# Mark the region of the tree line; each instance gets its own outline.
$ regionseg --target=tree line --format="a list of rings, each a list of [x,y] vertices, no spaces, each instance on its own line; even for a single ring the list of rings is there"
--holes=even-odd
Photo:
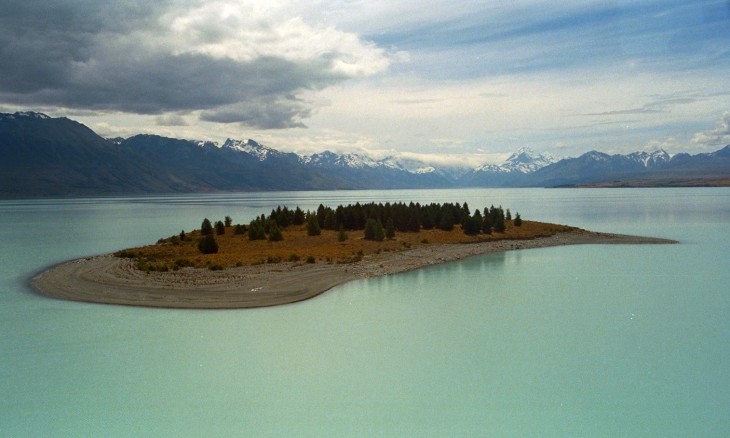
[[[467,203],[433,203],[421,205],[420,203],[357,203],[345,206],[341,205],[335,208],[328,207],[321,204],[313,211],[303,211],[298,205],[295,209],[279,206],[267,216],[263,214],[251,220],[248,226],[238,224],[233,229],[234,234],[247,234],[250,240],[263,240],[278,241],[283,239],[283,230],[290,226],[306,225],[308,235],[313,236],[319,235],[323,229],[339,231],[339,241],[347,240],[347,231],[363,230],[365,239],[378,241],[395,238],[396,232],[416,232],[434,229],[450,231],[459,224],[464,233],[469,235],[488,234],[495,232],[504,233],[507,221],[512,221],[515,226],[521,226],[522,220],[518,212],[512,219],[510,210],[492,206],[472,211]],[[216,253],[218,248],[214,235],[224,235],[227,228],[232,227],[232,219],[227,215],[225,220],[212,223],[205,217],[201,226],[201,239],[197,245],[202,253]],[[183,231],[180,238],[184,238]]]

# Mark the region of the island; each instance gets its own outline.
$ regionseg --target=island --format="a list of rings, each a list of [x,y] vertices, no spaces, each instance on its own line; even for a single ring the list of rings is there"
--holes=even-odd
[[[31,279],[31,286],[42,295],[67,300],[122,305],[171,308],[214,309],[251,308],[288,304],[312,298],[338,285],[357,279],[394,274],[492,252],[577,244],[660,244],[677,242],[666,239],[594,232],[569,226],[526,220],[517,213],[513,216],[509,209],[492,206],[472,211],[466,203],[420,204],[412,203],[357,204],[332,208],[321,205],[314,211],[278,207],[269,214],[256,217],[246,225],[234,223],[230,216],[214,223],[205,217],[199,229],[160,239],[156,244],[66,262],[49,268]]]

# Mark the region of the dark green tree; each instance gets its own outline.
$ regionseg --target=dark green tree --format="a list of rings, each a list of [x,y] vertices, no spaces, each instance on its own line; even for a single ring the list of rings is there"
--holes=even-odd
[[[505,231],[506,226],[505,225],[505,219],[503,214],[498,214],[494,223],[493,226],[494,231],[501,233]]]
[[[386,222],[385,231],[385,237],[388,239],[393,239],[395,236],[395,228],[394,223],[392,217],[389,217]]]
[[[185,241],[187,237],[184,231],[185,230],[181,230],[179,237],[181,241]]]
[[[341,225],[339,229],[338,236],[338,240],[339,242],[343,242],[347,240],[348,239],[348,235],[345,230],[343,226]]]
[[[508,209],[506,209],[505,218],[506,221],[510,221],[512,220],[512,216],[510,210]]]
[[[219,221],[218,220],[215,224],[216,233],[217,235],[221,235],[225,234],[225,226],[223,222]]]
[[[384,228],[380,220],[376,220],[375,235],[375,240],[379,242],[383,241],[385,237],[385,233]]]
[[[269,233],[268,240],[274,242],[283,240],[283,236],[281,231],[276,221],[272,219],[269,221],[271,221],[269,227]]]
[[[462,225],[464,221],[471,217],[471,214],[470,209],[466,201],[461,208],[460,214]]]
[[[364,232],[364,238],[367,240],[381,241],[385,238],[385,234],[381,221],[371,218],[366,221]]]
[[[205,218],[202,223],[201,226],[201,235],[208,235],[213,233],[213,227],[209,219]]]
[[[518,211],[515,215],[513,222],[514,225],[518,227],[520,227],[522,224],[522,220]]]
[[[368,219],[365,225],[364,232],[364,239],[369,240],[375,240],[375,232],[376,222],[375,220],[371,218],[372,219]]]
[[[277,212],[276,219],[277,223],[280,228],[285,228],[292,224],[293,213],[285,206],[282,208],[278,207],[276,211]]]
[[[307,232],[309,236],[317,236],[321,234],[321,229],[316,215],[314,214],[310,214],[307,225]]]
[[[257,219],[250,222],[248,229],[248,237],[250,241],[257,240],[262,240],[266,238],[264,227],[260,220]]]
[[[207,234],[198,241],[198,249],[204,254],[212,254],[217,253],[219,248],[213,233]]]
[[[492,232],[492,227],[489,215],[485,215],[483,218],[481,226],[483,234],[491,234]]]
[[[224,223],[226,228],[232,226],[232,218],[229,216],[225,216]]]
[[[474,216],[468,216],[463,219],[462,228],[464,233],[468,235],[477,235],[481,232],[482,220],[481,215],[478,210],[475,210]]]
[[[334,230],[338,229],[335,213],[332,209],[328,208],[327,208],[325,213],[324,222],[324,226],[323,228],[330,230]]]
[[[455,220],[451,210],[445,209],[442,213],[440,221],[438,225],[438,228],[444,231],[449,231],[453,230]]]
[[[411,232],[419,232],[421,227],[420,221],[419,214],[418,210],[414,208],[415,209],[409,209],[408,218],[407,230]]]
[[[305,223],[305,213],[297,206],[294,212],[292,222],[293,225],[301,225]]]
[[[432,230],[435,226],[435,215],[432,208],[427,207],[421,209],[421,215],[420,220],[422,228],[426,230]]]
[[[241,235],[247,232],[247,230],[245,226],[241,224],[237,224],[234,228],[234,234],[237,235]]]
[[[316,214],[318,223],[319,223],[320,228],[326,228],[325,225],[325,218],[327,209],[326,209],[322,203],[318,207]]]

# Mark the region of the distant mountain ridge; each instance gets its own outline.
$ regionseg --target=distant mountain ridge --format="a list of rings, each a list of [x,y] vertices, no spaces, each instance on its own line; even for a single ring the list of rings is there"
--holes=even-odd
[[[678,154],[673,156],[662,150],[614,156],[593,150],[578,157],[558,160],[548,154],[538,153],[528,148],[520,148],[501,164],[484,164],[475,168],[442,166],[393,156],[377,159],[364,154],[324,152],[305,155],[280,151],[251,140],[228,139],[222,144],[209,141],[175,139],[152,135],[137,135],[127,138],[104,139],[82,124],[67,118],[52,118],[42,113],[18,112],[13,114],[0,114],[0,197],[97,195],[222,191],[305,190],[479,187],[530,187],[586,185],[638,180],[656,182],[681,178],[730,178],[730,146],[709,154]]]
[[[564,186],[581,186],[611,183],[617,185],[630,185],[634,181],[643,181],[642,185],[653,185],[660,186],[672,180],[722,179],[730,177],[730,144],[723,149],[710,153],[701,153],[693,156],[685,153],[671,155],[662,149],[651,152],[637,152],[626,155],[611,155],[596,151],[590,151],[578,157],[564,159],[535,171],[523,178],[519,183],[524,186],[541,186],[545,187]]]
[[[485,164],[474,169],[475,172],[481,172],[490,173],[488,172],[505,173],[518,172],[523,174],[530,173],[554,163],[557,161],[552,155],[545,153],[540,154],[527,147],[522,147],[508,157],[504,163],[500,164]]]

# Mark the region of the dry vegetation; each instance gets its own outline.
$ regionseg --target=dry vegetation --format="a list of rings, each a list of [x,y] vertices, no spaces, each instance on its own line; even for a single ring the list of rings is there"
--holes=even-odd
[[[398,232],[394,238],[381,241],[364,240],[362,230],[348,231],[348,239],[340,243],[337,231],[322,230],[320,236],[308,236],[306,225],[290,226],[283,230],[283,240],[276,242],[265,240],[249,240],[246,234],[234,234],[233,227],[226,227],[225,234],[215,236],[220,248],[216,254],[201,254],[197,245],[201,235],[199,230],[185,233],[187,237],[183,242],[178,235],[161,240],[155,245],[129,249],[117,252],[118,257],[134,257],[140,270],[174,270],[188,266],[216,269],[253,264],[288,262],[309,263],[351,263],[359,261],[364,256],[384,251],[397,251],[424,245],[477,242],[508,239],[519,240],[547,236],[575,229],[567,226],[524,220],[519,228],[508,220],[504,233],[481,234],[474,236],[466,235],[458,224],[451,232],[435,229],[416,232]]]

